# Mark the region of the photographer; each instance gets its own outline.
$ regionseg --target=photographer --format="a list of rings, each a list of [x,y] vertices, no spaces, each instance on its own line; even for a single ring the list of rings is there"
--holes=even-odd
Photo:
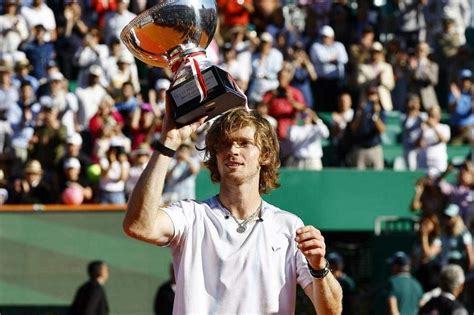
[[[353,142],[354,146],[351,153],[353,166],[361,170],[370,167],[381,171],[384,167],[383,151],[381,143],[381,136],[385,129],[385,113],[381,105],[377,87],[371,86],[366,89],[366,102],[361,102],[353,120],[350,125],[350,130],[353,136]]]
[[[99,183],[99,203],[106,204],[122,204],[126,203],[125,192],[125,183],[129,175],[130,166],[124,146],[122,144],[112,140],[109,148],[106,154],[106,157],[100,160],[101,173]]]
[[[287,142],[287,136],[288,128],[295,123],[296,112],[305,111],[306,107],[304,101],[304,97],[300,90],[295,88],[290,85],[294,75],[294,69],[292,63],[285,62],[282,69],[278,72],[278,88],[266,93],[263,98],[263,103],[268,104],[268,114],[277,120],[277,136],[281,143],[281,155],[284,159],[289,153],[289,145]]]

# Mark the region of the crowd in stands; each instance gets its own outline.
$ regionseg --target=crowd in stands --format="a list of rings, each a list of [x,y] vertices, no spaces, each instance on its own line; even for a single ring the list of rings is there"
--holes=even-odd
[[[282,166],[313,170],[329,166],[383,169],[386,165],[383,147],[388,115],[399,114],[401,132],[397,141],[403,148],[402,168],[442,173],[448,168],[448,145],[472,143],[473,105],[473,68],[470,38],[471,9],[468,1],[387,1],[383,6],[372,1],[352,0],[296,2],[235,0],[218,2],[219,28],[207,51],[208,58],[228,71],[247,95],[249,106],[264,115],[276,129],[281,145]],[[6,0],[2,3],[0,21],[0,140],[2,200],[9,203],[63,202],[62,193],[72,185],[83,190],[83,202],[124,202],[149,153],[149,145],[158,138],[165,108],[166,92],[174,78],[170,69],[155,68],[137,61],[119,39],[121,30],[138,14],[153,5],[153,1]],[[182,178],[196,176],[196,162],[187,163]],[[190,143],[192,159],[203,160],[193,149],[203,136],[195,135],[196,143]],[[334,148],[330,161],[323,163],[323,155],[327,146]],[[182,180],[177,174],[178,180],[170,180],[170,186],[181,185]],[[186,190],[192,191],[191,181],[185,180]],[[74,176],[70,169],[79,169],[79,176]],[[41,193],[44,185],[50,193]]]

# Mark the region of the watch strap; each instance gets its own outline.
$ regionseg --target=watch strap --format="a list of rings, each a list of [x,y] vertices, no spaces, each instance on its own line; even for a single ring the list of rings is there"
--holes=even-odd
[[[166,156],[170,157],[174,157],[176,151],[172,149],[167,147],[159,141],[155,141],[153,145],[153,149]]]
[[[322,269],[313,269],[309,263],[308,261],[308,267],[311,274],[314,278],[318,279],[322,279],[327,276],[327,275],[330,271],[330,266],[328,261],[326,259],[326,263],[324,268]]]

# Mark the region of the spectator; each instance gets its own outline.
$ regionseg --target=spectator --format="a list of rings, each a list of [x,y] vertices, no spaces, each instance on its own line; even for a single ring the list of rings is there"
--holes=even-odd
[[[422,286],[425,292],[433,289],[438,285],[439,275],[441,267],[438,257],[441,252],[441,238],[440,240],[441,229],[438,217],[436,214],[429,215],[423,214],[420,219],[418,238],[414,246],[413,255],[413,264],[415,276]]]
[[[316,113],[310,109],[306,109],[304,112],[300,112],[303,118],[303,126],[294,125],[288,126],[288,131],[287,138],[290,143],[291,149],[291,154],[286,164],[289,167],[295,167],[299,169],[312,170],[320,170],[324,167],[322,161],[323,151],[321,145],[321,141],[329,137],[329,130],[322,120],[318,117]]]
[[[221,15],[221,33],[226,41],[231,36],[231,32],[235,27],[239,27],[246,28],[250,21],[251,14],[255,11],[253,3],[253,0],[236,0],[226,1],[220,0],[216,2],[218,7]]]
[[[43,24],[39,24],[34,26],[33,33],[34,37],[30,42],[26,43],[22,49],[33,67],[32,74],[35,78],[39,80],[44,79],[47,77],[46,71],[47,65],[49,61],[55,58],[56,54],[54,48],[54,44],[45,40],[46,30],[45,26]],[[38,1],[43,1],[41,0],[35,0]]]
[[[453,133],[452,144],[461,144],[469,142],[471,135],[471,131],[474,126],[473,96],[474,90],[472,83],[473,76],[472,71],[468,69],[463,69],[460,74],[460,84],[451,83],[451,91],[449,95],[449,99],[450,125]]]
[[[125,194],[125,183],[128,178],[130,166],[124,146],[122,142],[115,141],[111,141],[109,149],[107,150],[106,157],[100,160],[101,174],[99,184],[99,203],[106,204],[122,204],[126,203]]]
[[[408,48],[416,46],[420,41],[426,41],[426,23],[423,11],[429,0],[400,0],[396,2],[398,13],[397,29],[399,37],[403,38],[404,46]]]
[[[448,17],[444,17],[442,22],[443,26],[443,30],[435,37],[435,48],[434,52],[436,60],[439,65],[439,83],[437,88],[440,99],[441,106],[445,107],[448,101],[449,77],[449,71],[454,61],[461,43],[460,35],[455,28],[454,22],[455,21]]]
[[[175,294],[176,284],[173,266],[174,265],[170,264],[169,269],[169,273],[170,279],[164,283],[159,287],[155,297],[154,304],[154,315],[172,315],[173,311],[174,298]]]
[[[78,98],[79,103],[78,114],[78,122],[80,130],[87,128],[92,117],[97,113],[100,104],[106,95],[108,95],[106,91],[99,82],[103,72],[101,68],[97,65],[93,65],[89,70],[89,74],[88,83],[87,87],[83,88],[79,88],[75,91]]]
[[[451,264],[444,267],[441,272],[439,284],[440,292],[439,296],[431,298],[420,310],[419,314],[422,315],[436,314],[451,315],[468,315],[468,312],[458,299],[463,291],[465,279],[464,272],[460,266]]]
[[[404,155],[405,165],[407,169],[413,171],[417,169],[418,151],[418,140],[421,136],[423,123],[427,120],[427,116],[425,112],[420,112],[421,102],[418,95],[410,95],[407,102],[406,109],[406,114],[401,114],[402,136],[402,140]]]
[[[456,204],[449,204],[444,210],[442,216],[442,229],[441,239],[442,243],[441,260],[442,264],[458,264],[466,271],[467,271],[474,267],[474,257],[472,236],[468,229],[467,229],[459,212],[460,210]]]
[[[439,216],[444,209],[447,203],[447,197],[442,193],[440,188],[438,184],[439,178],[430,174],[421,178],[417,180],[415,187],[415,194],[413,198],[410,206],[410,210],[414,212],[420,212],[422,216]]]
[[[50,7],[41,0],[33,0],[31,6],[21,6],[21,14],[27,22],[29,30],[32,31],[33,29],[37,30],[38,25],[42,25],[45,33],[44,36],[44,40],[48,42],[55,41],[57,36],[56,29],[56,22],[54,14]]]
[[[144,142],[139,145],[136,149],[131,152],[131,167],[129,172],[129,176],[126,181],[125,188],[126,193],[127,197],[129,197],[139,178],[146,166],[151,156],[152,152],[149,144]]]
[[[373,27],[369,26],[363,29],[360,39],[357,43],[350,45],[349,49],[348,64],[346,68],[347,80],[348,85],[354,95],[355,99],[359,99],[359,84],[357,83],[358,77],[358,70],[360,65],[368,63],[370,59],[370,55],[375,38],[375,33]]]
[[[166,98],[166,93],[169,88],[171,83],[167,78],[161,78],[156,81],[154,89],[152,88],[149,89],[149,103],[153,106],[155,114],[160,117],[163,116],[166,108],[165,106]]]
[[[77,77],[77,72],[78,70],[76,64],[72,62],[77,51],[81,49],[84,38],[89,31],[89,27],[86,22],[82,14],[82,7],[78,0],[69,0],[65,2],[63,12],[55,12],[58,14],[57,21],[57,28],[58,38],[55,44],[56,50],[62,52],[56,57],[61,71],[68,80],[75,80]]]
[[[368,86],[375,86],[377,87],[381,105],[385,111],[391,111],[393,107],[391,96],[391,91],[394,87],[394,76],[392,67],[389,63],[385,62],[385,57],[382,44],[379,42],[374,42],[371,49],[369,62],[366,64],[362,64],[359,66],[358,77],[358,83],[361,87],[363,89]]]
[[[163,203],[171,203],[182,200],[191,199],[195,199],[195,181],[200,168],[199,163],[192,155],[192,147],[187,144],[183,144],[177,149],[175,157],[170,164],[167,174],[164,189]]]
[[[409,58],[409,53],[404,49],[402,49],[400,41],[396,38],[394,38],[386,44],[386,57],[387,61],[391,64],[394,73],[395,83],[394,88],[391,93],[392,95],[392,100],[394,109],[398,111],[404,111],[406,103],[408,97],[409,81],[409,76],[410,74],[408,62]]]
[[[137,94],[141,91],[138,75],[138,71],[133,56],[128,53],[124,52],[120,56],[117,61],[117,67],[115,71],[111,71],[110,75],[107,79],[109,83],[109,90],[112,96],[120,96],[120,91],[126,82],[130,82],[132,85],[134,93]]]
[[[80,177],[81,169],[81,163],[76,157],[70,157],[64,160],[62,175],[64,176],[64,181],[59,183],[59,187],[62,198],[62,202],[66,204],[81,204],[85,202],[91,201],[93,197],[93,190],[89,182],[85,177]],[[73,187],[81,192],[81,197],[77,200],[65,200],[64,195],[65,191]]]
[[[63,170],[65,164],[67,160],[73,158],[80,163],[79,171],[79,180],[84,183],[87,179],[87,175],[86,171],[88,167],[92,164],[90,157],[82,152],[81,148],[82,148],[83,141],[81,135],[78,133],[73,133],[67,137],[66,142],[65,154],[58,161],[56,165],[57,182],[60,185],[66,181]]]
[[[277,128],[277,134],[281,144],[281,154],[282,158],[286,158],[291,153],[291,149],[287,140],[287,132],[289,127],[295,123],[296,113],[305,110],[306,106],[304,102],[303,93],[290,85],[294,74],[294,70],[291,64],[286,61],[278,74],[278,87],[266,93],[263,98],[263,103],[268,104],[268,114],[276,119],[278,123]]]
[[[67,84],[62,73],[61,72],[57,72],[52,74],[49,78],[50,86],[50,96],[54,105],[58,111],[58,118],[61,122],[67,129],[67,134],[71,135],[80,129],[77,123],[78,100],[75,94],[68,92]]]
[[[464,163],[458,167],[458,172],[457,179],[456,183],[452,184],[445,180],[441,180],[439,184],[441,190],[443,194],[447,196],[449,202],[458,206],[460,210],[460,215],[466,223],[469,216],[469,211],[472,201],[472,189],[474,182],[474,167],[470,161],[464,161]],[[455,168],[451,163],[446,172],[450,172]]]
[[[39,87],[39,81],[34,77],[29,74],[31,67],[30,63],[26,57],[19,59],[15,64],[15,71],[16,73],[13,78],[13,84],[15,88],[19,89],[22,83],[26,81],[30,83],[36,93]]]
[[[107,81],[103,72],[103,67],[106,63],[107,58],[109,55],[109,51],[107,46],[100,43],[101,37],[100,31],[97,29],[91,29],[87,35],[84,38],[82,42],[82,47],[75,52],[74,59],[79,68],[78,78],[77,79],[79,87],[84,88],[88,87],[89,77],[93,70],[98,76],[100,84],[105,87],[108,86]]]
[[[233,78],[235,79],[238,85],[243,91],[247,90],[249,82],[251,69],[237,60],[237,52],[233,46],[230,42],[224,44],[223,49],[223,61],[220,66],[225,70],[230,73]]]
[[[343,310],[342,315],[347,315],[354,314],[355,310],[354,305],[355,299],[356,285],[355,281],[344,272],[344,262],[343,258],[340,254],[336,252],[332,252],[327,255],[327,259],[329,263],[334,276],[338,281],[342,288],[343,294]]]
[[[350,125],[350,129],[354,146],[351,153],[352,165],[356,167],[360,170],[366,169],[368,167],[381,171],[384,167],[384,162],[381,135],[385,130],[385,113],[380,103],[380,100],[377,87],[370,87],[366,89],[366,96],[367,102],[361,103],[355,114],[354,118]]]
[[[41,110],[38,117],[38,121],[34,129],[34,133],[31,139],[29,149],[29,158],[36,159],[40,162],[49,176],[54,174],[55,164],[61,158],[64,153],[64,146],[66,142],[67,134],[67,128],[63,125],[61,123],[58,116],[58,108],[53,103],[52,99],[48,96],[44,96],[40,98]]]
[[[16,104],[19,98],[18,91],[13,84],[12,70],[9,64],[0,64],[0,121],[5,122],[4,126],[7,130],[11,130],[11,125],[19,123],[21,116],[21,108]],[[2,151],[3,145],[0,145],[0,152]]]
[[[68,314],[71,315],[86,315],[91,314],[102,315],[106,315],[110,312],[106,294],[103,287],[109,278],[109,269],[107,264],[102,261],[93,261],[88,264],[87,270],[89,278],[87,282],[80,286],[76,293]]]
[[[117,0],[117,6],[115,11],[111,11],[107,12],[104,18],[105,20],[105,24],[104,35],[105,43],[108,44],[115,38],[120,38],[120,33],[125,26],[137,15],[127,10],[130,2],[129,0]]]
[[[137,148],[140,144],[145,143],[151,143],[154,138],[155,133],[158,131],[161,126],[162,121],[160,116],[156,116],[150,103],[142,103],[132,114],[132,118],[130,126],[131,128],[132,150],[133,149]]]
[[[260,35],[260,43],[256,52],[253,53],[251,62],[252,66],[252,75],[249,87],[247,93],[249,97],[249,102],[253,107],[257,102],[261,102],[266,92],[276,89],[278,86],[278,74],[282,68],[283,64],[283,56],[279,50],[272,48],[273,42],[273,38],[269,33],[265,32]]]
[[[5,3],[5,10],[3,15],[0,15],[0,52],[8,56],[12,57],[16,54],[19,47],[21,43],[28,39],[29,34],[29,30],[26,22],[23,16],[18,13],[18,0],[6,0]]]
[[[425,42],[420,42],[417,46],[415,55],[408,58],[408,68],[409,92],[420,96],[421,102],[424,110],[428,111],[431,107],[438,106],[438,100],[435,91],[435,87],[438,83],[438,65],[428,58],[431,51],[429,45]]]
[[[315,99],[315,105],[318,110],[335,110],[331,107],[336,103],[336,96],[339,93],[345,78],[345,65],[348,61],[348,55],[342,43],[335,41],[334,35],[334,31],[330,26],[326,25],[320,29],[321,41],[316,42],[311,46],[310,53],[311,60],[317,73],[318,79],[315,83],[315,89],[314,93]]]
[[[309,107],[315,109],[315,105],[313,96],[312,91],[312,83],[317,80],[317,75],[313,65],[310,59],[301,43],[300,43],[295,46],[294,51],[292,63],[295,70],[294,76],[292,82],[291,81],[292,86],[298,89],[302,92],[304,97],[305,103]]]
[[[460,36],[461,44],[466,44],[466,39],[465,34],[466,28],[470,25],[471,11],[469,0],[447,0],[442,2],[434,1],[428,1],[428,5],[426,11],[430,25],[429,33],[435,35],[442,31],[441,27],[443,18],[448,17],[455,21],[455,27]]]
[[[89,129],[93,138],[94,142],[99,138],[103,131],[106,125],[115,126],[124,126],[124,121],[122,115],[116,110],[114,105],[114,101],[110,95],[105,95],[101,101],[99,107],[97,111],[89,121]]]
[[[22,163],[26,162],[28,153],[27,151],[31,139],[33,135],[36,122],[41,106],[36,100],[33,88],[28,81],[23,83],[20,88],[20,96],[17,104],[20,109],[21,117],[20,121],[16,124],[12,124],[12,146],[14,150],[16,160]]]
[[[391,272],[392,276],[388,279],[387,294],[387,302],[389,314],[402,314],[406,315],[413,314],[413,315],[418,313],[418,305],[423,293],[422,288],[418,281],[410,275],[410,258],[403,252],[398,251],[390,258]]]
[[[418,140],[419,155],[418,153],[417,167],[420,169],[436,171],[438,174],[444,172],[448,165],[448,161],[447,144],[451,135],[449,126],[444,124],[440,123],[441,114],[441,110],[439,106],[433,106],[428,111],[428,119],[422,123],[422,129],[420,137]]]
[[[26,164],[23,170],[23,178],[14,179],[8,190],[8,197],[7,204],[48,204],[56,202],[56,195],[53,188],[55,188],[43,177],[44,173],[41,164],[38,160],[29,160]]]
[[[350,150],[352,145],[351,136],[351,131],[346,127],[350,124],[354,117],[354,111],[352,107],[352,99],[349,93],[343,91],[338,97],[337,110],[332,113],[331,118],[331,137],[332,143],[336,149],[337,160],[338,165],[345,165],[346,160],[346,156]]]

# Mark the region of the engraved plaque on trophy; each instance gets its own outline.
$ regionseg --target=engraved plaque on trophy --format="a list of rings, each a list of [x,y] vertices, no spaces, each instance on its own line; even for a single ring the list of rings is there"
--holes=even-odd
[[[154,6],[143,12],[130,22],[121,33],[121,39],[133,55],[145,63],[158,67],[170,67],[173,73],[172,83],[168,91],[173,116],[176,122],[181,125],[189,124],[206,115],[210,119],[234,107],[247,106],[246,98],[233,79],[226,71],[212,64],[206,57],[205,50],[213,38],[217,23],[217,8],[214,0],[160,0]]]

